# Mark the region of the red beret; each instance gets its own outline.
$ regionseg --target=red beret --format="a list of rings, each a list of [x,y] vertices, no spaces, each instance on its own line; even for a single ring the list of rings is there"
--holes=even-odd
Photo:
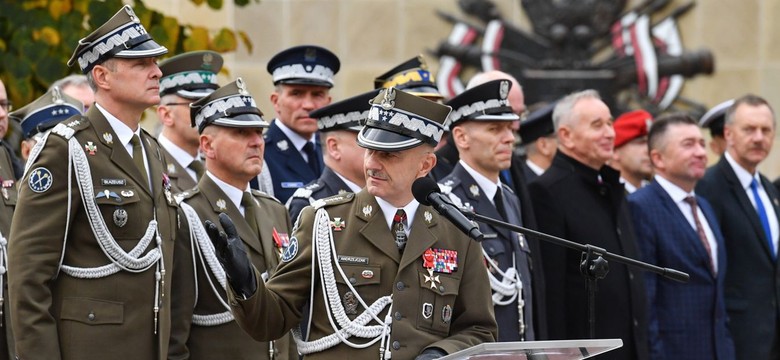
[[[623,114],[614,121],[615,139],[615,149],[634,139],[647,135],[653,119],[651,114],[644,110],[635,110]]]

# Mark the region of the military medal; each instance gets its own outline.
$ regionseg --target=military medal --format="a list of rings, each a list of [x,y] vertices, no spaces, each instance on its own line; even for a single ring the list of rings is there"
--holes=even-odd
[[[364,270],[361,272],[361,276],[365,279],[370,279],[374,277],[374,274],[372,270]]]
[[[90,141],[88,141],[86,145],[85,143],[85,151],[86,149],[89,153],[89,155],[94,156],[96,153],[97,147]]]
[[[428,272],[429,275],[424,275],[424,282],[426,283],[430,282],[430,288],[432,289],[436,289],[438,284],[440,284],[440,279],[439,275],[433,275],[435,271],[431,268],[427,268]]]
[[[287,233],[281,233],[277,231],[275,226],[272,231],[272,236],[275,244],[279,252],[280,256],[284,253],[285,249],[290,246],[290,241],[289,237]]]
[[[432,214],[428,211],[426,210],[424,213],[424,218],[427,223],[430,224],[432,220]]]
[[[106,132],[102,134],[103,138],[106,142],[108,144],[113,144],[113,138],[112,134]]]
[[[113,216],[113,220],[115,225],[119,227],[122,227],[126,225],[128,220],[128,216],[127,211],[121,208],[118,208],[114,211]]]
[[[423,261],[423,267],[438,273],[446,273],[448,274],[457,271],[458,266],[457,251],[453,250],[428,248],[422,255]]]
[[[335,231],[342,231],[345,226],[345,221],[343,220],[339,217],[335,217],[331,222],[331,224],[334,232]]]
[[[447,305],[443,307],[441,315],[442,322],[447,323],[449,323],[452,317],[453,313],[451,305]]]
[[[216,202],[216,206],[217,206],[219,210],[223,211],[226,210],[226,202],[225,200],[220,198]]]
[[[134,194],[135,193],[131,190],[123,190],[119,193],[124,197],[128,198],[133,196]]]
[[[362,209],[363,214],[365,217],[369,217],[371,215],[372,211],[373,210],[371,205],[365,205]]]
[[[478,197],[479,195],[479,188],[476,184],[472,184],[469,188],[469,190],[474,197]]]

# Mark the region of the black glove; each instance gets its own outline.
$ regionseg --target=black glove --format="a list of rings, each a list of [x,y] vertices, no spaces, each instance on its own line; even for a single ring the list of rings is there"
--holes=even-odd
[[[224,231],[219,231],[217,225],[207,219],[205,222],[205,227],[209,237],[215,248],[215,252],[218,260],[224,269],[230,285],[237,293],[237,295],[242,296],[246,299],[255,293],[257,287],[254,269],[250,261],[242,241],[237,232],[234,224],[228,215],[224,213],[219,214],[220,223]]]
[[[448,354],[441,349],[439,348],[427,348],[420,354],[414,359],[417,360],[429,360],[438,359],[447,355]]]

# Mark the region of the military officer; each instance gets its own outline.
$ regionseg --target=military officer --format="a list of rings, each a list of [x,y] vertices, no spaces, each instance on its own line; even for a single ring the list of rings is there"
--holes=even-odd
[[[96,90],[96,104],[83,116],[72,117],[55,126],[36,146],[19,190],[19,199],[11,229],[8,259],[11,316],[17,356],[22,359],[160,359],[166,357],[170,328],[170,290],[174,237],[177,226],[177,208],[171,192],[160,147],[156,140],[138,125],[144,109],[159,103],[159,79],[161,74],[155,59],[168,51],[150,37],[131,8],[126,5],[105,23],[79,42],[68,65],[78,64]]]
[[[507,97],[512,83],[508,80],[493,80],[467,90],[446,103],[454,109],[449,118],[453,142],[458,150],[460,159],[450,175],[442,179],[443,193],[449,193],[455,202],[480,214],[511,223],[519,226],[523,225],[518,198],[511,189],[500,181],[500,171],[510,167],[514,140],[512,124],[520,118],[512,112]],[[533,283],[532,272],[531,249],[521,234],[486,224],[480,224],[481,231],[486,235],[481,244],[493,294],[492,298],[499,330],[499,341],[535,340],[533,310],[533,292],[537,290]]]
[[[365,150],[357,145],[357,135],[362,127],[360,122],[366,120],[370,106],[369,101],[375,97],[379,90],[373,90],[321,108],[311,113],[312,117],[317,119],[321,142],[325,148],[323,159],[326,167],[319,179],[297,190],[288,201],[286,205],[293,221],[297,219],[303,207],[311,204],[316,200],[347,192],[358,193],[365,185],[365,179],[362,160]]]
[[[727,148],[727,143],[724,136],[725,116],[727,111],[734,103],[735,99],[730,99],[716,105],[710,109],[700,118],[699,123],[700,127],[705,128],[709,128],[711,137],[709,144],[710,149],[718,158],[726,152]]]
[[[218,53],[211,51],[194,51],[172,57],[161,62],[160,67],[162,74],[160,81],[160,94],[161,100],[157,110],[159,120],[163,127],[158,139],[168,164],[166,171],[176,192],[190,189],[194,187],[204,172],[204,166],[198,154],[199,134],[191,122],[189,105],[193,102],[206,96],[219,87],[217,80],[217,73],[222,69],[223,59]]]
[[[440,102],[444,99],[439,91],[434,76],[429,69],[427,63],[421,54],[402,63],[390,70],[374,79],[374,89],[381,89],[393,87],[406,92],[433,101]]]
[[[84,104],[75,98],[69,96],[58,87],[53,87],[43,95],[31,103],[9,114],[10,118],[19,122],[21,127],[23,140],[21,144],[21,156],[25,162],[28,158],[33,147],[42,136],[45,131],[53,127],[58,123],[65,119],[75,115],[81,115],[84,111]]]
[[[415,179],[426,176],[435,163],[433,149],[443,133],[442,124],[451,108],[390,88],[381,91],[374,100],[365,125],[358,136],[358,143],[367,149],[364,162],[367,186],[357,194],[348,193],[320,200],[302,212],[276,274],[263,284],[259,271],[252,269],[228,217],[221,215],[220,221],[225,231],[220,233],[214,223],[207,224],[207,229],[228,275],[230,304],[239,325],[257,339],[273,339],[282,335],[300,321],[302,304],[312,302],[307,337],[297,345],[301,353],[314,359],[342,359],[347,356],[355,358],[433,359],[496,338],[496,328],[489,287],[479,244],[472,241],[430,207],[421,205],[414,199],[410,188]]]
[[[288,349],[289,339],[281,346],[272,342],[257,342],[240,329],[233,319],[225,297],[225,274],[217,263],[212,245],[202,225],[204,220],[217,221],[219,212],[225,212],[234,219],[239,235],[248,249],[253,265],[267,277],[279,263],[280,252],[289,241],[290,221],[285,208],[276,199],[249,187],[249,181],[260,172],[264,144],[261,132],[268,126],[254,100],[248,92],[242,79],[236,81],[193,103],[193,119],[200,134],[201,148],[206,158],[206,172],[195,188],[176,196],[180,204],[183,225],[177,243],[172,300],[173,320],[169,359],[275,359],[297,357],[297,352]]]
[[[268,63],[267,70],[272,76],[275,88],[270,98],[277,115],[265,135],[266,148],[265,159],[272,180],[274,196],[285,204],[295,190],[316,179],[321,175],[324,167],[320,145],[316,140],[317,122],[309,113],[331,103],[330,88],[334,86],[333,77],[339,70],[340,62],[337,56],[325,48],[311,45],[305,45],[287,49],[275,55]],[[260,188],[253,184],[253,188]]]
[[[520,136],[523,149],[525,152],[525,159],[522,163],[523,174],[527,184],[534,180],[546,171],[551,165],[557,150],[558,144],[552,118],[555,103],[550,103],[539,108],[531,112],[525,120],[521,122],[520,128],[518,132]]]

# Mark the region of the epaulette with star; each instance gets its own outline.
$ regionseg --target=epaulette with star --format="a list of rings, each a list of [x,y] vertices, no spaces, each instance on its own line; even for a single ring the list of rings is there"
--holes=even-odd
[[[344,193],[321,199],[315,201],[311,204],[315,209],[342,204],[348,203],[354,199],[355,195],[354,193]]]
[[[179,204],[183,201],[192,197],[198,193],[199,193],[199,188],[195,187],[195,188],[190,189],[174,195],[174,198],[177,204]]]
[[[68,140],[77,132],[84,129],[88,128],[91,124],[87,118],[83,116],[73,116],[59,123],[53,128],[51,129],[51,133],[55,134],[67,140]]]

